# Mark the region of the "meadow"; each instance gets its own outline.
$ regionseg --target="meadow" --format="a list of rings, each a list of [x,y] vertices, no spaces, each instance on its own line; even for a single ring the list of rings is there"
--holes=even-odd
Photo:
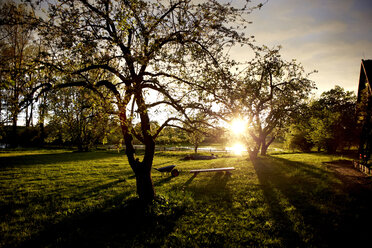
[[[343,179],[327,166],[327,162],[340,161],[341,157],[315,153],[272,154],[252,162],[244,156],[222,156],[213,160],[183,160],[187,153],[182,151],[158,152],[155,157],[154,168],[175,164],[180,171],[179,177],[171,177],[153,170],[153,181],[159,199],[150,207],[144,207],[137,200],[134,176],[123,153],[100,151],[80,153],[62,150],[1,151],[0,156],[0,247],[275,247],[356,247],[369,241],[371,220],[371,190],[364,188],[346,187]],[[237,169],[230,175],[223,173],[201,173],[195,176],[188,171],[192,169],[222,167],[233,166]]]

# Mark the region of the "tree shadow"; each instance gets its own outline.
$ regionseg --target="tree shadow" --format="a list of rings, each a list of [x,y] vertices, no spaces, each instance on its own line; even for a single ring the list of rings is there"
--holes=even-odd
[[[150,209],[136,198],[123,201],[130,193],[128,192],[117,195],[104,203],[102,207],[86,212],[72,215],[46,227],[41,231],[33,236],[28,240],[20,244],[19,247],[149,247],[158,247],[163,245],[169,233],[173,231],[177,220],[183,215],[183,208],[165,208],[161,203],[154,207],[155,209]]]
[[[275,221],[274,223],[277,235],[283,239],[284,247],[303,247],[305,246],[299,234],[294,229],[294,224],[287,215],[281,205],[281,201],[280,197],[275,190],[277,187],[276,183],[272,181],[271,172],[264,162],[261,158],[260,160],[252,161],[257,174],[263,193],[265,201],[268,205],[269,209],[271,215]]]
[[[340,185],[335,182],[333,174],[324,168],[317,168],[311,165],[299,162],[295,162],[280,158],[272,157],[267,157],[253,162],[264,196],[270,212],[275,221],[275,229],[283,243],[285,247],[304,247],[313,246],[318,247],[341,246],[348,246],[355,247],[367,241],[368,233],[362,226],[372,221],[371,214],[365,210],[372,207],[371,200],[366,200],[365,195],[360,198],[351,198],[349,192],[340,190]]]
[[[193,174],[183,185],[183,187],[186,187],[191,184],[191,182],[195,179],[197,175],[195,174]]]
[[[173,160],[169,160],[161,163],[156,163],[156,161],[153,165],[153,168],[157,168],[163,165],[168,165],[173,163],[175,161]]]
[[[74,195],[72,198],[73,200],[77,200],[77,201],[91,197],[93,195],[97,194],[102,191],[110,188],[120,183],[125,182],[126,182],[126,179],[119,179],[112,182],[103,184],[89,188],[85,190],[79,191],[79,194]]]
[[[227,184],[232,175],[228,173],[218,172],[211,177],[207,176],[201,177],[207,181],[198,180],[193,184],[190,183],[195,179],[195,175],[190,178],[184,185],[184,190],[191,193],[195,199],[213,203],[223,208],[229,208],[232,204],[232,195],[230,190],[227,186]]]
[[[172,180],[171,179],[174,177],[172,176],[168,176],[166,177],[161,179],[156,181],[156,182],[153,183],[155,187],[159,186],[163,185],[163,184],[168,182]]]

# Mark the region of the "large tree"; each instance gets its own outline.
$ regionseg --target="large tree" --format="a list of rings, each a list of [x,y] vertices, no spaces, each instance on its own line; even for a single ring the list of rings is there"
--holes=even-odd
[[[221,91],[223,93],[218,96],[226,112],[230,114],[231,118],[239,117],[247,120],[247,133],[245,137],[248,150],[251,159],[255,159],[260,151],[262,155],[266,155],[267,150],[270,145],[287,124],[289,119],[297,112],[314,87],[314,83],[308,79],[309,74],[305,73],[303,67],[296,60],[286,61],[279,54],[280,48],[269,49],[267,46],[262,47],[254,47],[255,54],[255,58],[249,62],[245,70],[239,75],[229,74],[232,81],[231,85],[226,85],[226,82],[222,82]]]
[[[39,89],[58,88],[74,86],[83,86],[100,94],[100,88],[108,88],[114,97],[124,139],[128,161],[136,176],[138,196],[147,203],[154,198],[155,194],[151,177],[151,170],[155,148],[155,140],[163,128],[175,121],[187,119],[188,109],[203,107],[195,98],[202,97],[199,89],[203,89],[203,82],[197,80],[211,68],[218,67],[220,59],[224,58],[225,49],[237,42],[248,43],[248,39],[237,32],[238,25],[245,23],[242,14],[252,11],[245,5],[240,8],[213,0],[200,1],[183,0],[155,1],[130,0],[116,1],[112,0],[92,1],[83,0],[71,1],[51,1],[45,15],[40,16],[39,35],[46,50],[40,63],[55,71],[53,82],[41,85]],[[153,131],[150,120],[163,105],[175,110],[173,115],[169,114],[162,125]],[[95,70],[103,70],[115,76],[115,80],[103,80],[97,81],[87,80],[87,73]],[[145,145],[145,153],[142,161],[136,158],[135,150],[132,143],[135,137]],[[136,123],[140,123],[140,131],[136,132],[134,128]],[[33,8],[39,7],[34,3]]]

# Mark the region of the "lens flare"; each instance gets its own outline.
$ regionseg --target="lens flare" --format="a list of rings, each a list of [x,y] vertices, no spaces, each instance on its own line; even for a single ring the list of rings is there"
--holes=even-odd
[[[244,120],[240,119],[235,119],[231,122],[230,127],[232,132],[236,135],[243,134],[245,132],[246,128],[246,122]]]
[[[242,153],[246,151],[246,149],[244,145],[240,143],[238,143],[234,144],[231,148],[232,152],[236,155],[242,155]]]

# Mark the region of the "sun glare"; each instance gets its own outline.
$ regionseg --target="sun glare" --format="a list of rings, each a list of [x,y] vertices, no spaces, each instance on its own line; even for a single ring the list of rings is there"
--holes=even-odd
[[[234,119],[231,123],[230,127],[232,132],[236,135],[241,134],[243,134],[245,132],[246,128],[246,122],[241,119]]]
[[[243,144],[239,143],[235,143],[237,144],[233,144],[235,145],[231,147],[232,152],[236,155],[242,155],[243,152],[246,151],[246,150]]]

